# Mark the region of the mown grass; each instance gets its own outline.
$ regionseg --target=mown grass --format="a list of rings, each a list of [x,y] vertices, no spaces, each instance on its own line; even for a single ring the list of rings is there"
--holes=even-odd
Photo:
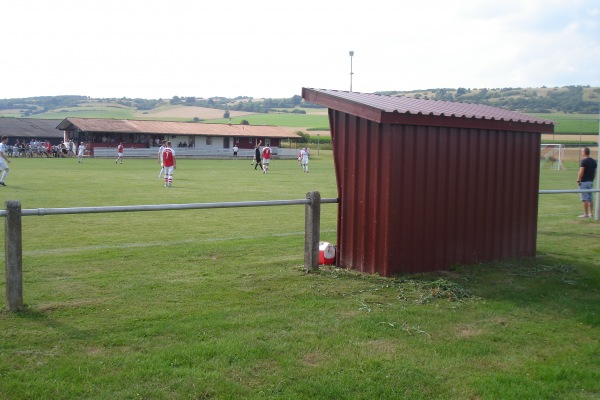
[[[135,119],[135,109],[126,107],[118,107],[92,106],[88,107],[72,107],[44,113],[32,115],[28,118],[55,119],[60,120],[68,117],[85,118],[101,118],[124,119]]]
[[[329,130],[329,123],[327,114],[321,109],[304,109],[308,114],[282,113],[260,113],[231,118],[231,123],[238,124],[246,120],[252,125],[267,125],[305,128],[309,130]],[[98,118],[133,119],[164,120],[186,122],[193,118],[171,117],[152,118],[152,112],[144,116],[136,116],[135,109],[126,107],[112,107],[91,105],[87,107],[73,107],[31,116],[31,118],[58,119],[63,119],[67,117]],[[528,113],[531,115],[551,120],[558,123],[555,127],[555,134],[599,134],[598,114],[537,113]],[[228,123],[229,119],[220,118],[203,120],[204,123]],[[169,105],[156,110],[169,109]]]
[[[238,117],[231,117],[231,124],[239,124],[242,120],[246,120],[252,125],[268,125],[294,127],[302,127],[319,128],[322,130],[329,130],[328,115],[310,114],[274,113],[270,113],[266,114],[255,114]],[[229,119],[216,119],[214,120],[206,120],[205,123],[227,123]]]
[[[538,114],[534,113],[530,115],[552,120],[558,123],[555,127],[555,134],[599,134],[599,129],[598,114],[578,114],[556,113],[552,113]]]
[[[459,265],[444,273],[381,278],[328,267],[309,275],[302,270],[304,206],[23,217],[25,312],[0,311],[0,399],[54,398],[243,399],[474,399],[531,398],[591,399],[600,397],[600,250],[597,221],[575,219],[581,211],[576,194],[540,196],[538,258],[475,265]],[[248,161],[179,160],[173,189],[167,190],[156,178],[159,169],[153,160],[126,160],[122,166],[111,160],[91,159],[80,165],[73,159],[14,159],[1,199],[19,199],[26,208],[259,200],[303,198],[308,191],[320,190],[323,197],[337,197],[331,156],[311,160],[311,173],[303,174],[295,161],[275,160],[268,175],[253,170]],[[563,171],[542,170],[541,187],[545,189],[574,187],[576,164]],[[336,206],[322,205],[323,239],[335,242]]]

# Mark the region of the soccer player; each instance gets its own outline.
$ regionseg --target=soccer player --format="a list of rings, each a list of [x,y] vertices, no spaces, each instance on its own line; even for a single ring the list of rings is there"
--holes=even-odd
[[[0,171],[2,171],[2,175],[0,177],[0,186],[7,186],[4,182],[5,178],[9,171],[8,163],[11,163],[7,156],[7,147],[6,145],[8,141],[8,136],[2,136],[0,140]]]
[[[165,148],[166,142],[167,141],[163,140],[161,142],[161,146],[159,147],[158,156],[158,162],[161,166],[161,168],[159,172],[157,180],[158,179],[160,179],[164,172],[164,167],[163,163],[162,154]]]
[[[83,161],[84,156],[85,146],[83,142],[80,142],[79,146],[78,147],[78,163],[82,163]]]
[[[165,148],[162,153],[162,157],[164,172],[164,177],[165,187],[172,188],[173,173],[176,168],[176,163],[175,152],[171,147],[171,143],[172,142],[168,141]]]
[[[120,142],[117,148],[118,156],[118,157],[115,162],[116,163],[120,161],[120,164],[122,164],[123,158],[123,146],[121,142]]]
[[[263,148],[262,154],[263,172],[265,175],[268,171],[270,162],[271,154],[271,149],[268,145]]]
[[[309,153],[307,148],[305,147],[306,148],[302,148],[300,154],[302,159],[301,161],[303,168],[303,172],[308,173],[309,171],[308,172]]]

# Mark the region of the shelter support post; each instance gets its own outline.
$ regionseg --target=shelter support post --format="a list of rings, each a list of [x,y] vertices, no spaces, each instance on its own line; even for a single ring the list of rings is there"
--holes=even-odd
[[[320,228],[320,219],[321,197],[319,192],[308,192],[307,197],[310,203],[305,206],[305,240],[304,265],[307,272],[313,271],[318,269],[319,261],[319,250]]]
[[[7,213],[5,221],[5,264],[6,286],[6,294],[7,308],[11,311],[19,311],[23,309],[23,285],[22,262],[22,234],[21,211],[21,203],[18,201],[6,201],[5,205]]]

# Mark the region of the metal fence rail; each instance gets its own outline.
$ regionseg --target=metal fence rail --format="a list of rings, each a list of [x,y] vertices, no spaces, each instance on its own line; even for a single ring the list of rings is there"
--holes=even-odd
[[[38,216],[68,214],[105,213],[128,212],[153,211],[179,210],[200,209],[230,208],[249,207],[273,206],[296,205],[311,204],[309,199],[300,199],[296,200],[283,200],[261,201],[231,202],[204,203],[171,204],[149,205],[113,206],[85,207],[61,208],[51,208],[21,209],[21,216]],[[338,198],[320,199],[320,203],[338,203]],[[0,217],[7,217],[8,211],[6,210],[0,210]]]
[[[305,205],[305,244],[304,265],[307,270],[318,269],[320,226],[320,204],[325,203],[338,203],[340,199],[334,198],[321,199],[319,192],[308,192],[306,199],[207,203],[168,204],[152,205],[112,206],[88,207],[22,209],[19,201],[6,201],[6,210],[0,210],[0,217],[5,217],[5,263],[7,308],[12,311],[17,311],[23,309],[22,258],[22,239],[21,216],[39,216],[73,214],[131,212],[206,209],[275,206]],[[600,189],[592,189],[586,190],[575,189],[571,190],[540,190],[538,194],[591,193],[600,193]],[[595,218],[599,219],[599,211],[597,206]]]
[[[556,190],[540,190],[538,194],[557,194],[576,193],[600,193],[600,188],[594,189],[578,189]],[[600,207],[598,206],[600,203],[600,196],[597,194],[596,197],[596,206],[594,210],[594,220],[600,220]]]
[[[539,194],[554,194],[573,193],[600,193],[600,189],[583,189],[585,190],[577,189],[568,189],[566,190],[541,190],[540,189]]]
[[[300,205],[305,205],[305,241],[304,264],[307,270],[317,270],[319,260],[320,216],[320,204],[325,203],[338,203],[338,198],[331,198],[321,199],[319,192],[310,192],[306,194],[306,199],[208,203],[168,204],[150,205],[114,206],[63,208],[50,208],[22,209],[19,201],[6,201],[6,210],[0,210],[0,217],[5,217],[5,263],[7,308],[12,311],[18,311],[23,309],[22,247],[22,216],[37,216],[73,214],[155,211],[228,208]]]

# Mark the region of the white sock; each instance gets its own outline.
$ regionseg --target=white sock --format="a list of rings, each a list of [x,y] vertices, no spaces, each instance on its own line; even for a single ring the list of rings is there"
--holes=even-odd
[[[9,171],[7,168],[6,170],[4,170],[0,179],[1,182],[4,182],[5,178]]]

